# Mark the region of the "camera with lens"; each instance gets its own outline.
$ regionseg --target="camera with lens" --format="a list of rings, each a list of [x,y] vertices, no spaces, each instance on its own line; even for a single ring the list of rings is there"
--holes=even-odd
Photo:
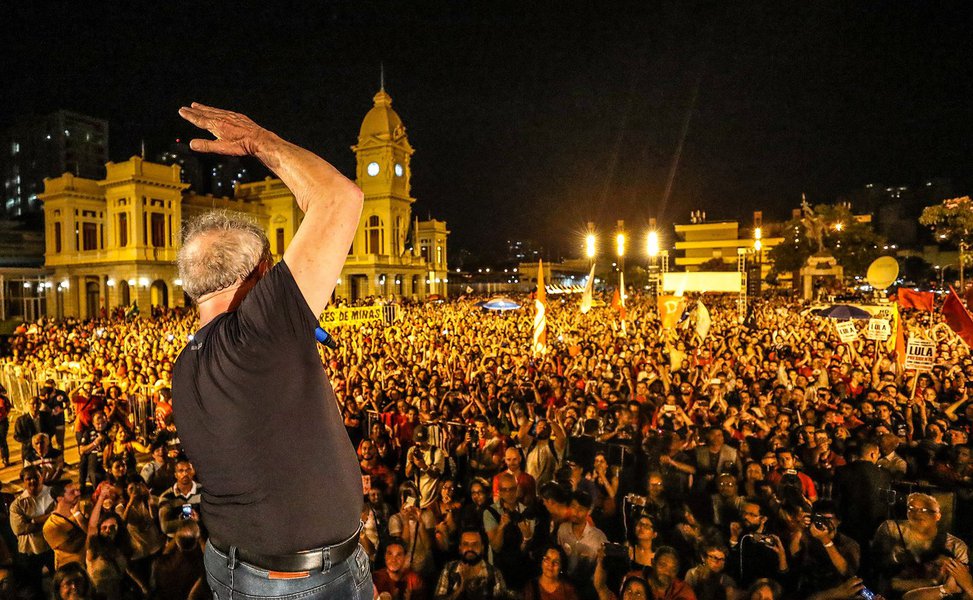
[[[608,542],[603,543],[604,554],[606,558],[623,559],[628,559],[628,547],[623,544]]]
[[[770,548],[773,548],[777,545],[772,535],[756,533],[751,536],[755,543],[761,544]]]
[[[811,525],[819,529],[825,530],[829,530],[833,529],[833,524],[831,518],[827,516],[818,514],[813,514],[811,517]]]

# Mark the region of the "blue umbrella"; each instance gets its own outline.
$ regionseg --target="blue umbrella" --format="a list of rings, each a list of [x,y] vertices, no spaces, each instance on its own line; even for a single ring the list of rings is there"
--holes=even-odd
[[[867,311],[853,306],[841,304],[821,309],[814,312],[819,316],[836,319],[869,319],[873,316]]]
[[[519,309],[521,305],[509,298],[501,296],[497,296],[478,304],[481,308],[488,310],[501,311]]]

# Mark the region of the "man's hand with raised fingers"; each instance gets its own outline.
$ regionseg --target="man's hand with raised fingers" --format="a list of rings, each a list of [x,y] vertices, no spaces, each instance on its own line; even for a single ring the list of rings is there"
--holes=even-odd
[[[257,155],[261,148],[261,144],[272,138],[273,134],[255,123],[247,116],[234,112],[211,107],[195,102],[188,107],[179,108],[179,115],[196,126],[209,131],[215,136],[216,140],[194,139],[190,142],[190,147],[196,151],[235,156]]]

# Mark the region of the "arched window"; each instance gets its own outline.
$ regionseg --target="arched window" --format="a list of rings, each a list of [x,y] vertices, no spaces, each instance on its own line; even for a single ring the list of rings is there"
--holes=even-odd
[[[381,220],[376,214],[368,218],[366,229],[366,254],[384,254],[384,228]]]

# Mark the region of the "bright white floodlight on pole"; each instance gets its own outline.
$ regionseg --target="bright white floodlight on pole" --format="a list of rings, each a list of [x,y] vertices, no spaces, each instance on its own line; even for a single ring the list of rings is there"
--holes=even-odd
[[[596,252],[596,238],[593,233],[589,233],[586,237],[585,242],[586,254],[589,259],[594,259]]]
[[[653,230],[648,232],[647,243],[647,253],[650,258],[654,259],[658,256],[659,252],[659,246],[658,233]]]
[[[616,237],[617,254],[620,258],[625,256],[625,233],[618,233]]]

